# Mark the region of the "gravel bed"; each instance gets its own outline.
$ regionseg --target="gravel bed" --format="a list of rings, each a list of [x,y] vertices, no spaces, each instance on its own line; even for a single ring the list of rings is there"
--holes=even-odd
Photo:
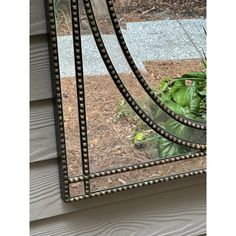
[[[135,22],[127,23],[127,29],[122,29],[123,34],[129,49],[135,61],[138,68],[143,72],[145,72],[144,61],[168,60],[176,60],[200,58],[203,57],[203,51],[206,52],[206,36],[202,27],[206,27],[206,20],[202,19],[189,19],[187,20],[165,20],[157,21]],[[92,35],[82,35],[83,58],[84,74],[92,76],[97,75],[104,75],[109,74],[98,51]],[[75,72],[74,66],[73,47],[72,35],[58,37],[59,55],[61,77],[70,76],[74,76]],[[102,35],[105,45],[118,73],[127,73],[132,72],[126,62],[115,35],[111,34],[112,35]]]

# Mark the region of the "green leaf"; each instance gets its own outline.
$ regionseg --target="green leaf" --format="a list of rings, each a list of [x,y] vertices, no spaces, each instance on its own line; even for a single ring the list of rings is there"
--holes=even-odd
[[[205,89],[201,91],[196,92],[199,94],[205,97],[206,95],[206,89]]]
[[[189,149],[181,146],[170,141],[160,136],[159,136],[157,144],[158,145],[158,149],[160,158],[164,158],[173,156],[178,155],[189,152]]]
[[[176,81],[178,80],[179,81],[186,81],[187,80],[201,82],[205,82],[206,80],[202,78],[188,77],[184,78],[180,77],[182,78],[176,78]],[[174,83],[175,81],[171,82]],[[170,83],[169,85],[171,85]]]
[[[185,86],[183,87],[182,87],[176,90],[174,94],[172,95],[175,102],[181,106],[183,107],[187,105],[188,104],[188,100],[186,99],[186,95],[187,87]]]
[[[181,79],[182,78],[197,78],[206,79],[206,72],[192,72],[182,75]]]
[[[161,93],[160,97],[162,102],[169,108],[173,111],[179,114],[182,114],[183,113],[182,108],[181,106],[173,101],[172,100],[169,96],[163,93]]]
[[[170,119],[167,122],[166,120],[165,126],[166,130],[174,134],[174,135],[185,139],[188,138],[189,134],[188,135],[189,128],[186,126],[182,124],[177,121]]]
[[[186,98],[188,101],[188,106],[190,110],[190,112],[195,112],[195,113],[199,112],[200,108],[201,99],[197,93],[198,86],[197,82],[192,82],[191,86],[189,87],[188,88],[186,92]]]
[[[175,80],[172,84],[174,85],[171,87],[170,93],[169,94],[171,95],[175,93],[175,91],[186,86],[185,83],[185,81],[183,80],[177,80],[179,79]]]
[[[141,132],[137,132],[134,137],[134,141],[135,143],[138,142],[143,141],[145,138],[144,134]]]
[[[171,79],[172,78],[166,78],[162,80],[161,79],[160,86],[160,90],[164,92],[168,89],[168,84]]]

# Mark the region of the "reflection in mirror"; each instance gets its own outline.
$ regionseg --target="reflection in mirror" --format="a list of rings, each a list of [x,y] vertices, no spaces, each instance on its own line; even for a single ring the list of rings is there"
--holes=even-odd
[[[184,160],[180,162],[176,162],[159,165],[131,171],[132,172],[118,173],[113,175],[100,177],[96,179],[91,179],[91,187],[92,191],[96,191],[103,190],[110,188],[115,188],[119,187],[123,185],[133,184],[137,182],[147,181],[168,176],[174,176],[179,173],[184,172],[188,172],[193,170],[193,166],[197,169],[201,169],[205,164],[205,158],[200,156],[197,160],[196,158]]]
[[[202,173],[205,168],[206,130],[206,60],[205,55],[206,25],[205,21],[206,13],[206,2],[201,0],[192,1],[188,0],[178,1],[166,0],[160,1],[146,0],[53,0],[54,8],[58,49],[63,114],[66,157],[66,174],[69,179],[69,199],[75,199],[78,195],[80,199],[94,196],[93,192],[124,186],[138,182],[149,181],[167,176],[178,176],[178,174],[188,172],[194,174]]]
[[[76,92],[75,79],[75,73],[74,58],[72,34],[72,27],[70,5],[70,0],[59,0],[54,2],[55,6],[58,47],[60,70],[61,85],[62,101],[64,124],[65,140],[67,157],[68,169],[68,176],[81,175],[82,173],[82,163],[80,151],[80,132],[78,120],[78,105]]]

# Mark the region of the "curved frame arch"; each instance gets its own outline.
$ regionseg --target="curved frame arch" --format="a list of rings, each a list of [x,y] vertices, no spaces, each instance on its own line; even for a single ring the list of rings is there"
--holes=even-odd
[[[91,0],[83,0],[84,5],[86,14],[89,22],[90,27],[94,37],[97,47],[104,62],[115,84],[122,95],[128,103],[140,118],[153,130],[163,137],[174,143],[190,148],[200,150],[205,150],[206,146],[205,144],[190,142],[186,140],[177,137],[166,131],[162,128],[154,121],[144,112],[133,98],[126,88],[119,76],[113,64],[105,47],[104,43],[97,25],[91,2]]]
[[[124,55],[129,65],[138,81],[142,87],[153,101],[167,114],[180,123],[195,129],[206,130],[206,126],[205,122],[197,121],[192,120],[177,114],[165,105],[152,90],[137,67],[130,53],[127,45],[123,36],[116,13],[114,8],[113,1],[111,0],[106,0],[107,6],[113,26],[113,28],[117,37],[117,39]]]
[[[56,126],[57,146],[61,187],[61,191],[62,199],[66,202],[71,202],[123,191],[134,189],[140,187],[170,181],[196,175],[201,175],[206,173],[206,168],[197,169],[185,172],[133,183],[97,191],[91,191],[90,186],[90,180],[101,177],[151,167],[168,163],[202,157],[206,157],[206,145],[194,143],[179,139],[171,134],[162,129],[149,118],[135,102],[123,84],[110,61],[109,56],[106,51],[99,32],[96,23],[91,6],[90,0],[83,0],[93,34],[99,50],[104,61],[107,66],[113,80],[120,91],[135,111],[139,113],[140,118],[144,120],[153,130],[157,129],[162,136],[167,136],[169,140],[174,141],[178,144],[184,144],[188,147],[202,150],[200,151],[183,155],[173,156],[160,160],[155,160],[137,164],[125,166],[117,168],[90,173],[89,166],[88,148],[86,126],[85,99],[84,93],[83,74],[82,55],[80,33],[79,10],[78,0],[70,0],[71,5],[72,17],[74,51],[76,71],[76,75],[77,93],[79,101],[78,107],[81,131],[82,159],[83,175],[79,176],[68,176],[68,167],[66,151],[64,126],[63,115],[63,109],[60,80],[58,53],[57,37],[54,7],[54,0],[45,0],[45,7],[47,19],[48,34],[52,79],[52,85],[54,101],[54,106]],[[81,181],[84,183],[84,194],[76,196],[71,196],[69,189],[71,183],[76,183]]]

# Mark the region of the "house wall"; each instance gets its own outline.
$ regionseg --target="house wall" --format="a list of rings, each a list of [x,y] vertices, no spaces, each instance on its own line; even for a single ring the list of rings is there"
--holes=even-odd
[[[55,132],[55,126],[53,114],[52,97],[49,64],[45,17],[43,1],[35,0],[31,0],[30,3],[30,170],[31,174],[30,185],[30,205],[31,235],[55,235],[59,236],[66,235],[115,235],[120,236],[125,235],[169,235],[198,235],[206,233],[206,209],[205,176],[201,175],[145,187],[138,189],[86,200],[75,203],[66,204],[61,199],[59,185],[59,177],[57,159]]]

